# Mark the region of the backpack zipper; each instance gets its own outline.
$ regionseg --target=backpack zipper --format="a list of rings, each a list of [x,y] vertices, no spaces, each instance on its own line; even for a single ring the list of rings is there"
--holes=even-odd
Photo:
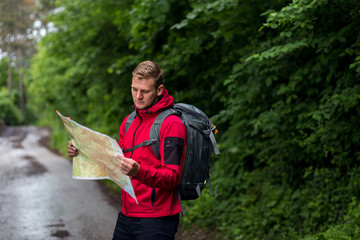
[[[202,115],[202,114],[188,108],[181,106],[177,106],[176,108],[176,106],[173,108],[177,109],[175,108],[182,109],[184,111],[185,111],[202,119],[206,121],[207,122],[211,125],[211,124],[207,119],[207,118]]]

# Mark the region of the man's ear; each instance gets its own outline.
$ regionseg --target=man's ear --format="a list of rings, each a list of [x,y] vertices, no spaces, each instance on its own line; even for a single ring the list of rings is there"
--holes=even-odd
[[[161,95],[164,88],[163,84],[161,84],[157,89],[157,96],[159,97]]]

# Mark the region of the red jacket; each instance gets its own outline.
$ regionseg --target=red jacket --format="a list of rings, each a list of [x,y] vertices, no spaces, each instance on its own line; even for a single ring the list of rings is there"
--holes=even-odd
[[[142,217],[147,218],[167,216],[176,214],[182,211],[178,198],[176,188],[179,185],[181,176],[180,167],[184,158],[187,134],[185,126],[177,116],[171,115],[163,121],[160,131],[160,152],[161,160],[157,159],[150,146],[141,147],[131,152],[124,153],[124,156],[135,160],[140,164],[140,169],[137,175],[131,179],[137,199],[139,204],[137,205],[134,199],[124,191],[121,192],[122,200],[122,213],[127,216],[132,217]],[[164,88],[161,98],[156,104],[145,110],[136,109],[137,115],[124,136],[127,116],[122,123],[119,130],[119,146],[124,149],[128,149],[146,140],[149,140],[150,129],[158,114],[164,109],[174,105],[173,98],[168,93]]]

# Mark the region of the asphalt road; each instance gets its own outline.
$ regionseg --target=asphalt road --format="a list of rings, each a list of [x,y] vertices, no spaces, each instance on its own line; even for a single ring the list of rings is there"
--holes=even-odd
[[[8,127],[0,134],[0,239],[12,240],[71,239],[77,240],[86,239],[111,239],[117,216],[121,203],[110,204],[108,197],[102,190],[99,183],[95,181],[73,180],[71,162],[49,150],[40,143],[49,136],[49,132],[46,128],[26,127]]]

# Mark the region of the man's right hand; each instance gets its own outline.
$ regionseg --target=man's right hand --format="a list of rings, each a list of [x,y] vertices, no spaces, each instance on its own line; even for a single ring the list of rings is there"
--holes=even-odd
[[[72,145],[72,143],[70,140],[68,143],[68,157],[72,159],[74,157],[78,155],[79,153],[76,147]]]

